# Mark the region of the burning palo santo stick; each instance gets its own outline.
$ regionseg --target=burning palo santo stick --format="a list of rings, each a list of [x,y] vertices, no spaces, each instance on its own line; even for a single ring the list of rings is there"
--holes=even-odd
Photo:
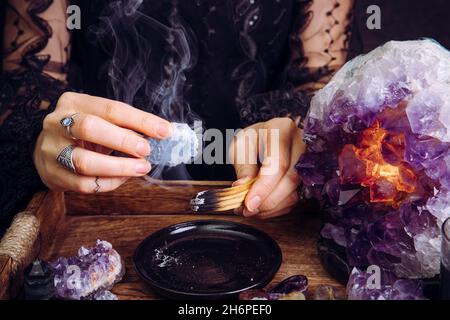
[[[250,189],[256,180],[257,179],[253,179],[248,182],[244,184],[237,186],[229,188],[213,190],[209,190],[203,191],[197,194],[191,201],[191,209],[195,212],[199,213],[216,212],[223,212],[232,210],[240,208],[244,203],[246,197]]]

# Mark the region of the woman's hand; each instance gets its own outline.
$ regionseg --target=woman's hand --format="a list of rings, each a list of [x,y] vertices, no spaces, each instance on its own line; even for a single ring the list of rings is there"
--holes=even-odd
[[[241,131],[236,135],[230,150],[230,154],[238,179],[234,185],[240,185],[256,177],[257,179],[248,194],[245,201],[245,207],[236,212],[242,214],[247,217],[256,217],[264,219],[276,217],[289,213],[299,201],[297,189],[301,181],[295,169],[295,165],[304,151],[305,147],[302,136],[302,130],[289,118],[277,118],[266,122],[256,124]]]
[[[47,116],[44,121],[43,130],[38,138],[34,152],[34,163],[41,178],[45,185],[52,190],[81,192],[82,193],[108,192],[117,188],[131,177],[146,175],[151,169],[150,165],[144,158],[149,155],[151,151],[148,142],[136,132],[155,138],[163,139],[171,135],[171,127],[170,123],[156,116],[134,108],[124,103],[87,95],[74,93],[65,93],[59,99],[55,111]],[[57,158],[61,151],[69,145],[74,145],[73,158],[76,173],[72,173],[57,162]],[[70,116],[74,118],[74,123],[69,132],[59,123],[62,119]],[[110,156],[112,150],[128,154],[130,158]]]

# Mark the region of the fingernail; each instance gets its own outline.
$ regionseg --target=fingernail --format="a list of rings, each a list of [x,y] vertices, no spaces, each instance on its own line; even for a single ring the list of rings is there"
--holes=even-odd
[[[149,155],[150,153],[150,148],[148,143],[143,142],[139,142],[136,147],[136,150],[138,154],[144,157]]]
[[[242,215],[245,217],[251,217],[256,215],[259,214],[259,210],[251,211],[247,210],[249,209],[244,209]]]
[[[248,201],[247,208],[251,213],[256,213],[258,209],[262,202],[261,198],[259,196],[255,196]]]
[[[158,124],[157,129],[157,133],[161,138],[165,138],[168,137],[171,131],[171,127],[169,123],[163,122],[162,122]]]
[[[232,184],[232,187],[242,185],[249,181],[250,177],[246,177],[242,178],[236,181]]]
[[[149,163],[145,162],[146,163],[142,162],[136,165],[136,172],[139,174],[145,174],[149,172],[151,168]]]

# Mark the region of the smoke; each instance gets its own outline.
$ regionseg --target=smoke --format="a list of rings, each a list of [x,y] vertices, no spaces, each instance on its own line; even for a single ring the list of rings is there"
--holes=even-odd
[[[110,3],[100,18],[100,24],[90,31],[98,42],[107,52],[111,52],[111,58],[106,65],[109,80],[108,87],[108,93],[109,97],[119,100],[160,116],[172,122],[187,123],[192,126],[195,121],[199,119],[192,111],[189,105],[184,99],[185,92],[189,89],[186,84],[186,74],[197,62],[197,43],[196,38],[192,31],[182,19],[177,10],[178,1],[174,0],[148,4],[152,6],[164,6],[168,14],[159,21],[143,12],[150,8],[144,8],[143,0],[117,0]],[[168,173],[173,178],[187,179],[188,175],[185,167],[172,169],[158,168],[152,172],[152,178],[164,178],[164,173]]]

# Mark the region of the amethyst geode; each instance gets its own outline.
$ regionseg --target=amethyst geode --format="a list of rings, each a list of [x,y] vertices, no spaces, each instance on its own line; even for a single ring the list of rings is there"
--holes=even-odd
[[[54,284],[58,297],[63,299],[78,300],[117,300],[116,296],[107,290],[111,289],[117,282],[121,280],[125,272],[125,269],[120,256],[109,242],[98,240],[95,246],[90,248],[82,247],[78,250],[78,255],[73,257],[67,258],[61,257],[51,264],[54,274]]]
[[[440,257],[440,227],[445,219],[450,216],[450,52],[431,39],[418,41],[389,42],[367,54],[358,57],[347,63],[313,99],[309,113],[304,123],[304,135],[308,148],[297,165],[297,169],[303,180],[304,196],[317,198],[320,202],[326,222],[321,235],[344,248],[349,265],[362,268],[375,264],[398,278],[430,278],[439,273]]]

